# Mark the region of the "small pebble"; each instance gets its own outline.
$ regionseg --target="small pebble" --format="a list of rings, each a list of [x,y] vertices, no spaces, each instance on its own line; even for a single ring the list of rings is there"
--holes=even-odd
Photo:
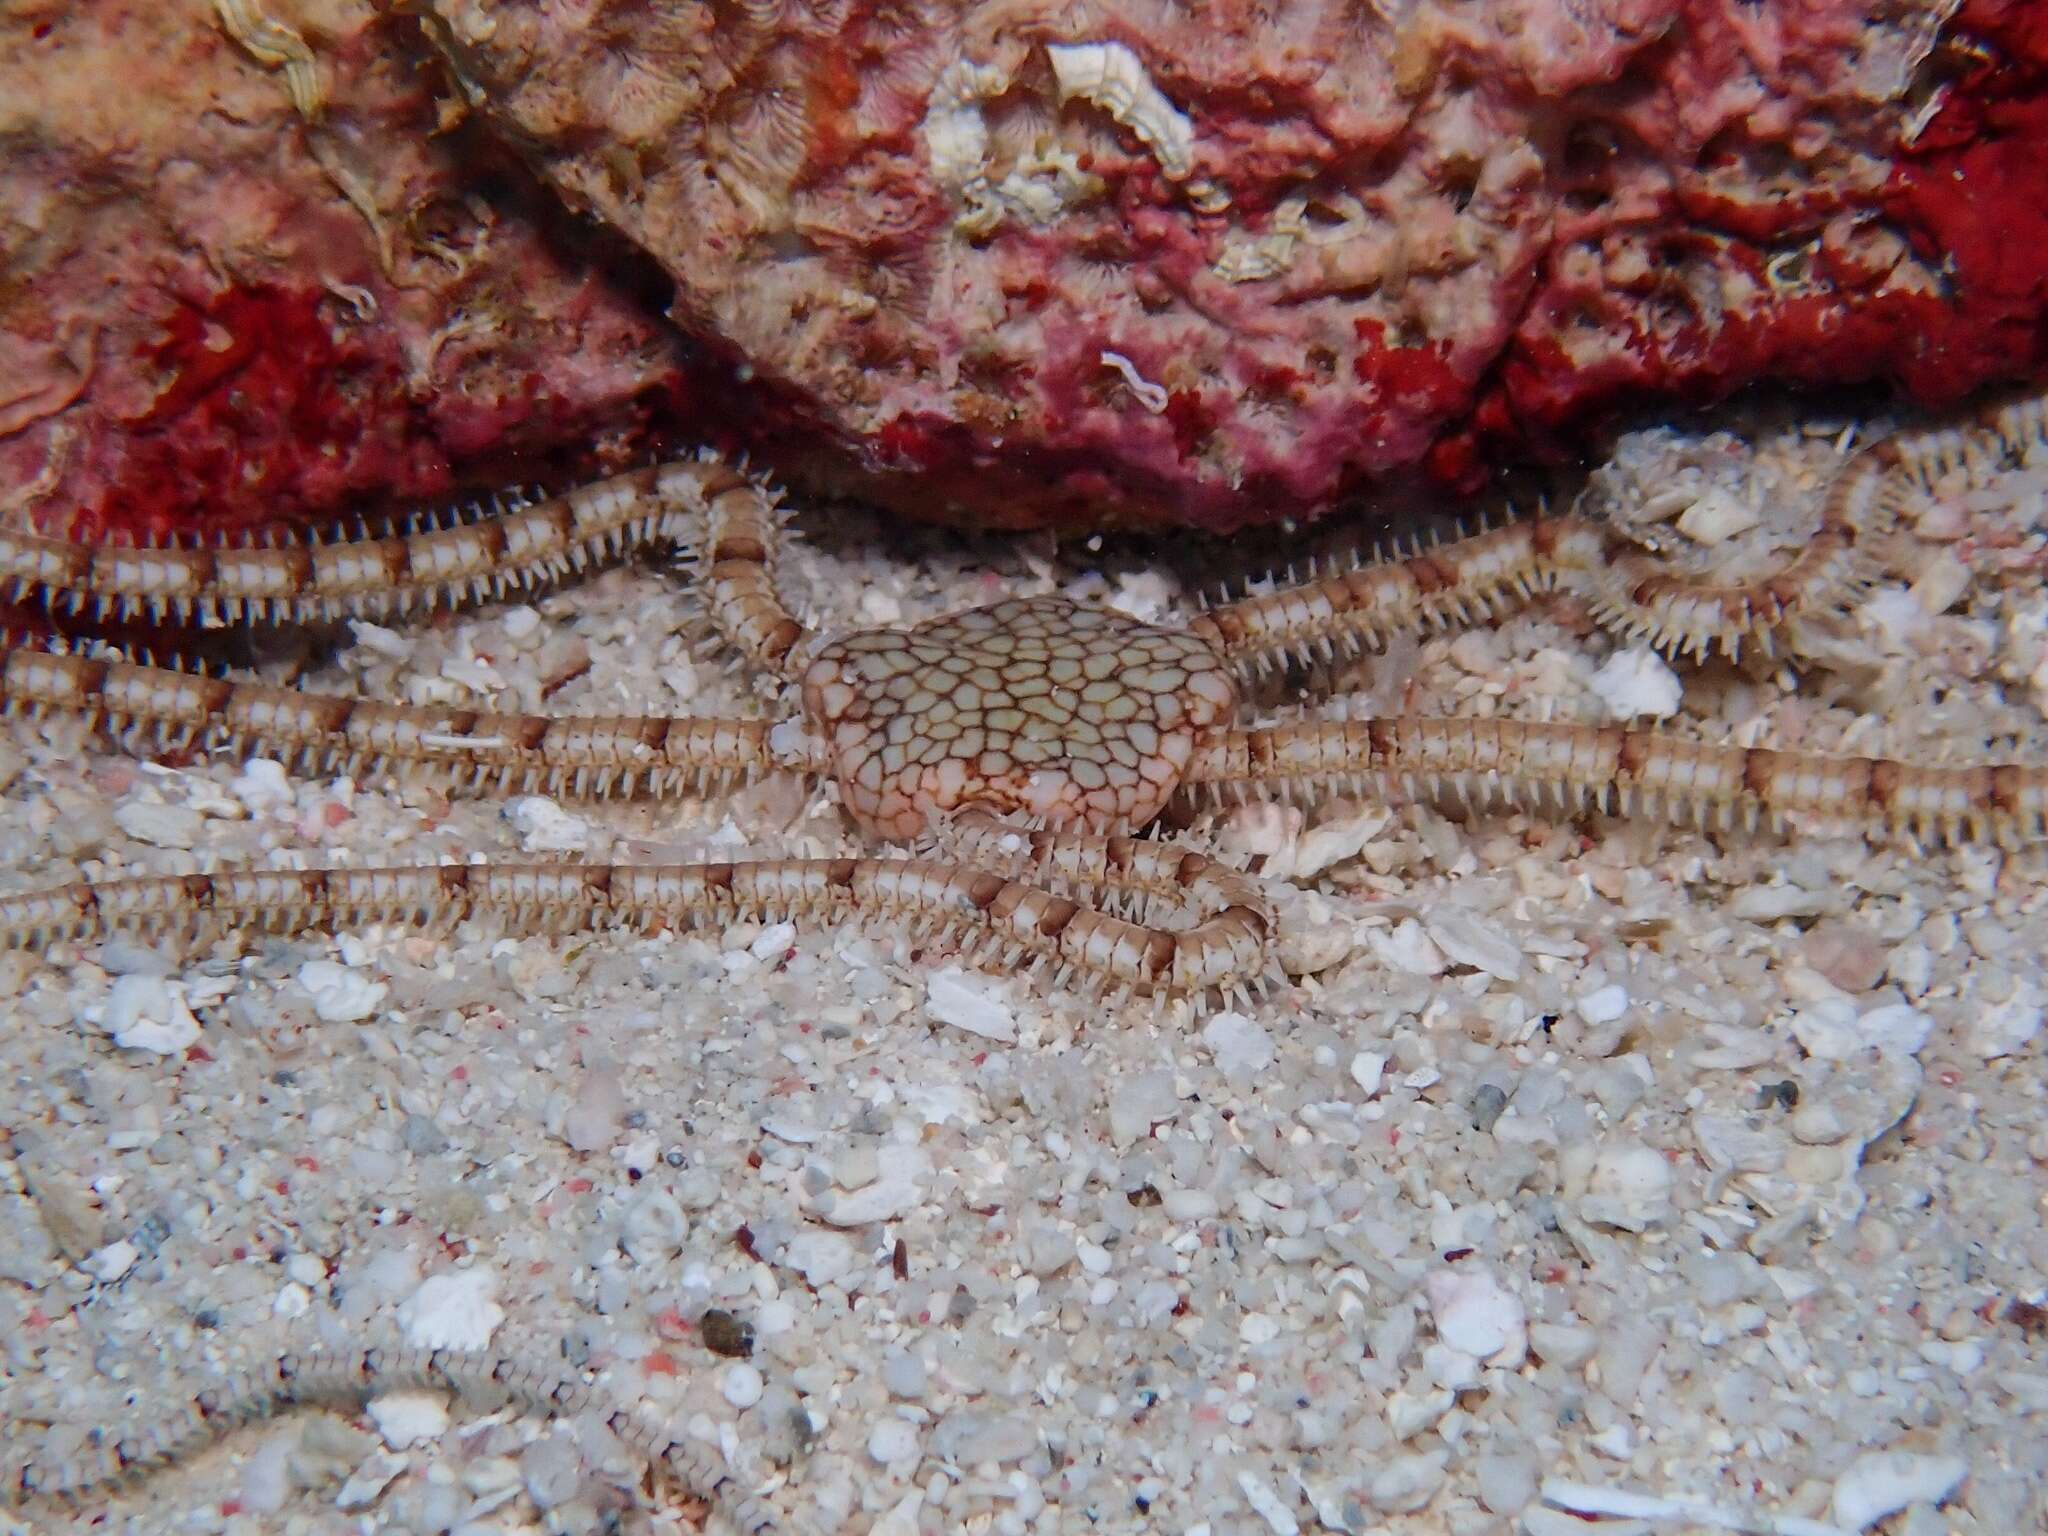
[[[390,1393],[370,1400],[365,1411],[388,1446],[394,1450],[402,1450],[416,1444],[438,1438],[449,1428],[450,1416],[446,1400],[438,1393],[420,1391]]]
[[[706,1311],[699,1320],[699,1328],[706,1348],[717,1354],[730,1358],[746,1358],[752,1355],[755,1337],[753,1329],[730,1311],[715,1308]]]
[[[908,1400],[915,1400],[923,1397],[927,1389],[927,1371],[923,1359],[916,1353],[907,1349],[897,1348],[889,1351],[883,1358],[882,1371],[883,1385],[893,1396]]]
[[[1360,1051],[1353,1056],[1349,1065],[1349,1074],[1366,1099],[1371,1099],[1380,1091],[1388,1058],[1383,1053]]]
[[[1677,517],[1675,526],[1687,537],[1704,546],[1716,546],[1737,535],[1759,526],[1762,520],[1758,511],[1719,486],[1713,486]]]
[[[1108,1110],[1111,1139],[1117,1147],[1127,1147],[1152,1133],[1153,1126],[1173,1122],[1180,1107],[1174,1092],[1172,1073],[1164,1069],[1127,1074],[1117,1079],[1110,1089]]]
[[[870,1433],[867,1443],[867,1452],[871,1460],[881,1465],[890,1466],[911,1461],[919,1454],[919,1432],[916,1426],[902,1419],[890,1418],[877,1423]]]
[[[128,800],[118,805],[113,812],[114,821],[120,829],[138,841],[166,849],[189,849],[195,846],[203,832],[205,819],[199,812],[187,806],[140,800]]]
[[[1202,1030],[1201,1038],[1213,1055],[1217,1068],[1228,1076],[1255,1075],[1269,1069],[1276,1058],[1276,1048],[1272,1037],[1266,1029],[1243,1014],[1225,1011],[1212,1016]]]
[[[1425,920],[1426,932],[1443,954],[1456,963],[1479,970],[1509,984],[1520,979],[1524,963],[1521,946],[1499,923],[1462,908],[1435,907]]]
[[[1630,1005],[1628,989],[1619,984],[1608,984],[1578,998],[1574,1004],[1575,1010],[1588,1025],[1597,1027],[1618,1021],[1625,1015]]]
[[[1598,1336],[1593,1329],[1580,1325],[1536,1323],[1529,1327],[1530,1346],[1541,1358],[1566,1370],[1576,1372],[1591,1360],[1597,1348]]]
[[[294,805],[294,794],[291,783],[281,763],[265,758],[246,759],[241,772],[229,783],[229,789],[242,803],[248,813],[253,816],[289,810]]]
[[[378,1009],[389,990],[386,984],[372,980],[361,972],[328,960],[312,960],[301,965],[297,974],[298,983],[309,995],[315,1015],[324,1022],[356,1022],[368,1017]]]
[[[588,821],[565,810],[554,801],[544,796],[527,795],[516,798],[507,806],[504,814],[519,836],[522,849],[529,852],[580,852],[589,849],[592,829]]]
[[[343,1511],[365,1508],[375,1503],[385,1490],[411,1464],[407,1458],[382,1449],[376,1449],[358,1466],[335,1495],[335,1507]]]
[[[1510,1368],[1519,1366],[1527,1346],[1526,1311],[1521,1299],[1503,1286],[1487,1266],[1470,1261],[1429,1273],[1423,1285],[1439,1338],[1446,1344],[1485,1363]]]
[[[1162,1194],[1161,1211],[1168,1219],[1178,1222],[1189,1222],[1213,1219],[1219,1214],[1220,1206],[1215,1194],[1205,1190],[1173,1189]]]
[[[98,1021],[120,1047],[162,1055],[178,1055],[194,1045],[201,1034],[198,1022],[185,1002],[182,989],[159,975],[129,974],[116,979]]]
[[[2029,1000],[2013,1000],[1975,1013],[1965,1030],[1965,1046],[1982,1060],[1993,1060],[2018,1054],[2028,1046],[2041,1031],[2044,1015],[2042,1003]]]
[[[1589,686],[1606,706],[1611,719],[1628,720],[1643,717],[1662,719],[1677,713],[1682,697],[1682,687],[1676,674],[1653,650],[1640,646],[1615,652],[1589,680]]]
[[[133,1243],[123,1240],[104,1246],[88,1255],[82,1267],[97,1280],[110,1284],[125,1275],[141,1258],[140,1251]]]
[[[761,1372],[751,1364],[739,1363],[727,1368],[722,1377],[721,1392],[726,1401],[736,1409],[745,1410],[760,1402],[765,1384]]]
[[[1672,1168],[1662,1153],[1637,1142],[1623,1138],[1608,1138],[1597,1148],[1579,1205],[1580,1215],[1589,1222],[1639,1232],[1667,1221],[1671,1213]]]

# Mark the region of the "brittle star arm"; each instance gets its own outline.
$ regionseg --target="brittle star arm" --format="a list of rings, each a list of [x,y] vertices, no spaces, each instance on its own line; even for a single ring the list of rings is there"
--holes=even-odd
[[[576,1377],[536,1366],[523,1356],[472,1356],[399,1347],[350,1351],[318,1350],[282,1356],[200,1390],[144,1424],[92,1438],[84,1452],[57,1462],[23,1454],[25,1436],[14,1430],[0,1459],[0,1510],[44,1501],[73,1503],[108,1493],[159,1468],[187,1460],[235,1430],[303,1405],[353,1410],[387,1393],[419,1390],[444,1391],[480,1405],[514,1404],[523,1411],[566,1416],[594,1415],[623,1442],[699,1496],[724,1507],[737,1528],[751,1536],[770,1536],[776,1524],[767,1506],[741,1489],[732,1473],[707,1445],[677,1437],[605,1402],[601,1393]]]
[[[529,932],[553,933],[627,927],[651,930],[786,921],[826,929],[865,922],[956,946],[968,959],[990,956],[1084,980],[1103,990],[1179,994],[1230,990],[1241,983],[1216,947],[1104,913],[1035,885],[985,869],[926,859],[847,858],[766,860],[667,866],[584,864],[472,864],[230,872],[113,880],[0,897],[0,948],[37,948],[59,939],[184,931],[330,932],[379,922],[440,929],[476,916]]]
[[[728,642],[755,663],[783,675],[806,632],[777,596],[773,576],[781,514],[770,489],[719,459],[678,461],[622,475],[455,525],[387,536],[269,547],[165,548],[82,545],[0,528],[0,591],[10,600],[38,599],[64,611],[128,619],[291,623],[386,617],[495,597],[534,588],[637,550],[664,547],[690,552],[699,567],[711,618]]]
[[[28,648],[0,652],[0,713],[71,716],[102,726],[128,749],[162,753],[202,748],[276,757],[296,771],[364,780],[421,781],[464,792],[620,797],[706,793],[767,776],[780,768],[815,774],[823,769],[807,744],[776,752],[770,724],[758,720],[651,716],[548,716],[385,704]]]
[[[1156,839],[1125,836],[1094,836],[1016,827],[971,808],[936,830],[936,841],[959,861],[1046,883],[1055,893],[1138,923],[1173,940],[1172,991],[1201,996],[1216,994],[1232,999],[1264,990],[1270,980],[1275,914],[1260,880],[1192,849]]]
[[[1718,649],[1733,658],[1747,645],[1771,653],[1800,619],[1840,608],[1868,583],[1873,543],[1936,478],[1955,471],[1973,477],[1983,465],[2048,444],[2048,396],[2030,396],[1991,407],[1973,425],[1912,432],[1890,437],[1853,457],[1823,498],[1818,526],[1797,554],[1769,576],[1732,584],[1670,573],[1652,553],[1579,515],[1536,517],[1440,546],[1218,606],[1196,617],[1189,625],[1247,676],[1295,661],[1346,657],[1381,647],[1394,633],[1431,631],[1504,614],[1542,592],[1561,589],[1579,593],[1603,627],[1672,654],[1702,657]]]
[[[2003,845],[2048,839],[2048,767],[2014,764],[1920,766],[1893,760],[1691,742],[1649,731],[1575,724],[1409,717],[1291,725],[1222,733],[1200,750],[1184,782],[1198,797],[1226,801],[1360,791],[1371,785],[1430,795],[1450,790],[1467,797],[1546,806],[1660,813],[1678,819],[1756,822],[1803,814],[1828,823],[1949,840],[1991,840]]]

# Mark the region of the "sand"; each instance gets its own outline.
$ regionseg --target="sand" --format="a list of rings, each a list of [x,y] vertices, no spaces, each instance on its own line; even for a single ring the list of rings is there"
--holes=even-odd
[[[1192,832],[1276,879],[1290,985],[1252,1008],[1200,1017],[985,977],[889,932],[770,930],[536,939],[376,930],[331,939],[67,944],[0,958],[8,1163],[0,1166],[0,1413],[9,1457],[63,1462],[82,1441],[288,1351],[382,1340],[461,1344],[564,1374],[723,1453],[791,1531],[1619,1536],[1650,1531],[2009,1533],[2048,1525],[2048,1363],[2042,1349],[2048,1179],[2048,885],[2041,851],[1925,850],[1822,830],[1729,832],[1395,803],[1240,809]],[[1801,663],[1667,668],[1554,600],[1492,627],[1404,644],[1331,677],[1344,709],[1602,720],[1661,713],[1683,735],[1929,757],[2048,756],[2048,599],[2041,580],[2048,464],[1935,498],[1887,550],[1891,570]],[[0,888],[220,866],[579,857],[645,860],[857,851],[830,798],[776,782],[706,806],[487,803],[302,779],[229,758],[141,765],[70,725],[14,722],[0,738]],[[596,1412],[547,1417],[404,1393],[357,1414],[280,1416],[114,1496],[0,1515],[33,1532],[666,1532],[698,1529],[702,1509],[618,1447]],[[534,601],[357,633],[306,686],[503,708],[710,713],[774,707],[692,637],[690,597],[668,571],[634,565]],[[1168,613],[1234,553],[961,539],[816,509],[789,570],[805,611],[826,630],[910,620],[1003,595],[1057,591]],[[1586,494],[1687,557],[1730,570],[1792,544],[1854,421],[1765,413],[1627,437]]]

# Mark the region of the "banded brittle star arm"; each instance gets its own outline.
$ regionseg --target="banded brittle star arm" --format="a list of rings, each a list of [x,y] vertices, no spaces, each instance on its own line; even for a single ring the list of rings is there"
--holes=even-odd
[[[377,619],[524,592],[642,549],[671,548],[688,552],[698,565],[712,621],[729,643],[748,659],[781,675],[807,632],[777,596],[773,574],[781,520],[776,497],[766,486],[721,460],[684,460],[621,475],[529,504],[523,502],[453,526],[383,536],[271,547],[166,548],[81,545],[0,528],[0,592],[12,601],[43,601],[59,611],[154,621],[305,623],[351,618]]]
[[[1798,816],[1833,825],[1935,838],[2017,844],[2048,839],[2048,767],[2013,764],[1922,766],[1887,759],[1697,743],[1650,731],[1578,724],[1409,717],[1299,724],[1221,733],[1200,752],[1185,781],[1198,798],[1223,801],[1363,791],[1369,787],[1563,809],[1640,810],[1681,820],[1756,823]]]
[[[341,1351],[321,1349],[277,1357],[168,1402],[148,1421],[104,1429],[79,1451],[57,1459],[36,1455],[31,1436],[11,1426],[0,1451],[0,1510],[47,1502],[68,1503],[106,1494],[161,1468],[190,1459],[232,1432],[301,1406],[353,1410],[386,1393],[421,1390],[448,1392],[483,1409],[508,1404],[526,1412],[573,1417],[590,1414],[661,1473],[723,1509],[736,1528],[750,1536],[771,1536],[777,1524],[767,1506],[747,1492],[710,1446],[671,1433],[605,1401],[602,1393],[578,1377],[535,1363],[544,1357],[538,1348],[522,1354],[473,1355],[399,1347]]]
[[[773,750],[770,724],[758,720],[644,716],[549,716],[386,704],[28,648],[0,652],[0,710],[10,715],[75,717],[106,729],[125,749],[162,754],[198,748],[277,757],[294,771],[366,780],[421,781],[472,794],[518,793],[606,797],[687,795],[721,790],[784,769],[817,774],[822,762]]]
[[[936,841],[954,859],[1046,885],[1055,893],[1140,924],[1173,940],[1173,991],[1196,995],[1219,994],[1231,998],[1262,992],[1275,977],[1270,973],[1276,918],[1261,880],[1189,848],[1154,838],[1086,835],[1042,829],[1022,830],[974,808],[936,829]]]
[[[1937,478],[1954,473],[1973,478],[1997,462],[2048,446],[2048,396],[2008,401],[1984,412],[1975,424],[1898,434],[1855,455],[1824,495],[1818,525],[1796,555],[1769,575],[1736,584],[1674,573],[1655,555],[1598,523],[1576,515],[1531,518],[1458,541],[1221,605],[1196,617],[1189,626],[1246,675],[1268,671],[1291,660],[1334,659],[1381,647],[1395,633],[1442,629],[1502,615],[1541,593],[1565,589],[1579,594],[1604,628],[1672,654],[1703,657],[1717,650],[1734,657],[1746,646],[1772,653],[1802,618],[1839,609],[1867,584],[1873,562],[1872,544]]]
[[[926,859],[778,859],[673,866],[461,864],[313,870],[269,870],[122,879],[0,897],[0,948],[39,948],[53,941],[124,933],[331,932],[385,922],[438,930],[475,917],[526,932],[559,933],[628,928],[650,931],[786,921],[822,930],[867,923],[1014,969],[1044,970],[1108,993],[1227,994],[1250,981],[1227,963],[1235,952],[1102,912],[1035,884],[974,866]]]

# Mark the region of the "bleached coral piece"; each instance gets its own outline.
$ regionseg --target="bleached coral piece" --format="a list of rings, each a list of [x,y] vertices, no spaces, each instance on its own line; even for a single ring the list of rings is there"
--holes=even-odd
[[[407,1342],[419,1348],[473,1351],[485,1348],[506,1316],[495,1300],[496,1275],[482,1267],[440,1273],[427,1278],[397,1312]]]
[[[932,176],[942,186],[959,193],[982,180],[986,168],[989,134],[980,103],[999,94],[1009,85],[1008,77],[997,68],[957,59],[942,72],[931,92],[922,132]]]

